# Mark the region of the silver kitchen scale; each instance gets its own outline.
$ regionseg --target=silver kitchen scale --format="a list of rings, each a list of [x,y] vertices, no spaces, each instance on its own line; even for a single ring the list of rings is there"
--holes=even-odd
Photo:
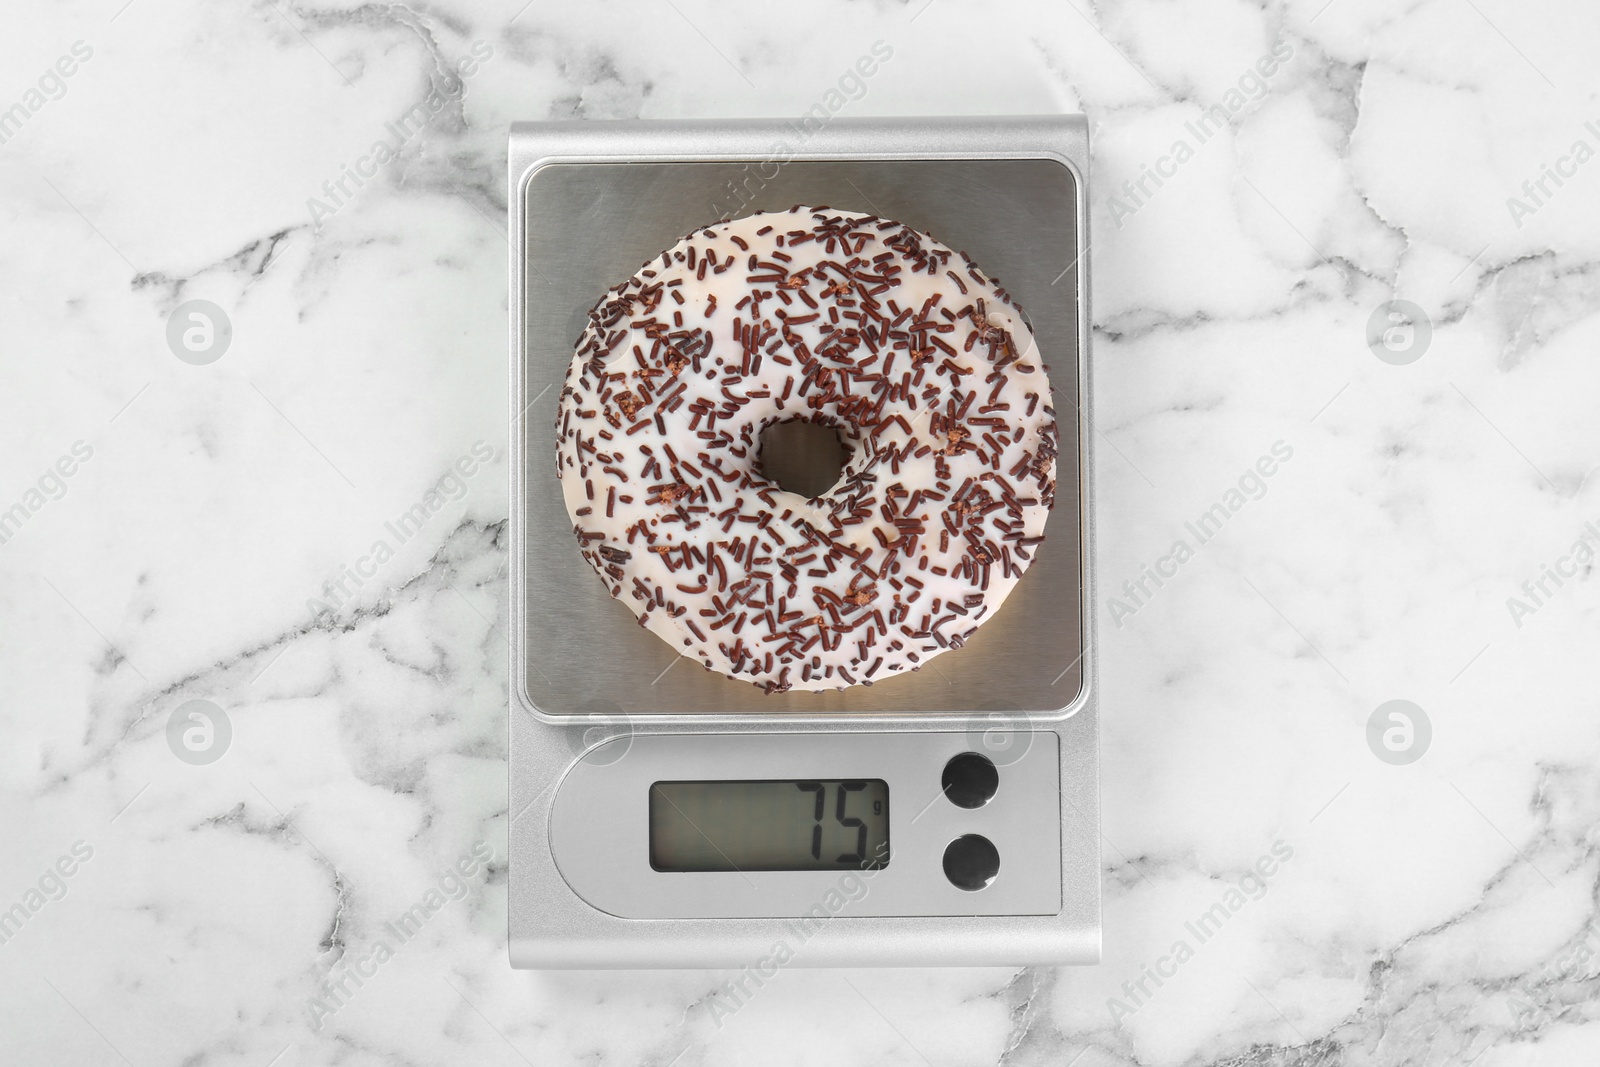
[[[516,124],[508,137],[512,399],[509,946],[513,966],[539,968],[1064,964],[1099,961],[1101,923],[1097,723],[1091,587],[1092,532],[1086,217],[1088,140],[1082,117]],[[901,221],[971,255],[1026,311],[1050,372],[1060,433],[1057,498],[1040,554],[1011,596],[964,647],[929,660],[921,670],[839,692],[773,694],[706,670],[639,626],[580,556],[555,473],[555,415],[563,381],[588,309],[610,288],[692,230],[731,216],[801,205],[837,207]]]

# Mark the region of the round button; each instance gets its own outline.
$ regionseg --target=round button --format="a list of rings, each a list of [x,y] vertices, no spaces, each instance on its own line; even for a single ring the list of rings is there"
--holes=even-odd
[[[981,890],[990,884],[997,874],[1000,865],[999,854],[992,842],[980,835],[970,834],[955,839],[947,846],[943,859],[943,869],[948,879],[958,888],[968,891]]]
[[[981,807],[995,795],[998,787],[998,770],[990,759],[976,752],[966,752],[952,758],[945,766],[942,777],[943,791],[950,801],[960,807],[970,809]]]

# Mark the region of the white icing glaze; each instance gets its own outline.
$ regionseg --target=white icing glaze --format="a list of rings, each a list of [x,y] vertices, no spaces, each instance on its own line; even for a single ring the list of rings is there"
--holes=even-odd
[[[644,626],[710,669],[768,688],[822,690],[881,680],[959,645],[1003,603],[1035,554],[1053,498],[1057,433],[1046,370],[1018,308],[963,255],[894,221],[800,206],[783,213],[761,213],[696,231],[614,288],[592,310],[560,399],[557,471],[584,555]],[[798,417],[833,425],[851,454],[835,486],[809,501],[762,478],[757,462],[761,430],[772,423]]]

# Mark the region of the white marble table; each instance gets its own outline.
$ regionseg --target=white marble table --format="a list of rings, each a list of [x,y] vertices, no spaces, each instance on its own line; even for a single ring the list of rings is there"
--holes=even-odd
[[[696,1],[391,5],[91,0],[8,9],[0,51],[0,817],[0,1062],[8,1064],[1143,1064],[1580,1064],[1600,1059],[1596,681],[1600,329],[1598,9],[1576,2],[1334,0],[1257,4],[860,2],[765,10]],[[796,115],[820,103],[842,116],[1086,111],[1095,141],[1093,272],[1100,463],[1106,926],[1104,963],[1074,970],[784,971],[731,1014],[726,973],[514,973],[505,962],[507,465],[503,136],[512,119]],[[221,358],[175,358],[167,323],[191,300],[210,301],[232,324]],[[224,709],[209,738],[168,724],[190,699]],[[215,356],[223,339],[183,310],[174,335]],[[892,53],[860,87],[842,77],[877,42]],[[1395,698],[1421,708],[1407,720],[1368,721]],[[1426,319],[1388,324],[1391,299]]]

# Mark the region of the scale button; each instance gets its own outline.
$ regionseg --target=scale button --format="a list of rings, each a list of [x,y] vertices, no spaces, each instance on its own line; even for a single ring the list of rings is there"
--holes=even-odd
[[[985,805],[996,793],[999,780],[998,770],[988,758],[976,752],[966,752],[952,758],[945,766],[942,777],[943,791],[951,802],[962,808],[973,809]]]
[[[967,891],[977,891],[989,885],[997,874],[1000,864],[998,852],[992,842],[980,835],[970,834],[955,839],[947,846],[943,859],[943,868],[947,877],[956,887]]]

